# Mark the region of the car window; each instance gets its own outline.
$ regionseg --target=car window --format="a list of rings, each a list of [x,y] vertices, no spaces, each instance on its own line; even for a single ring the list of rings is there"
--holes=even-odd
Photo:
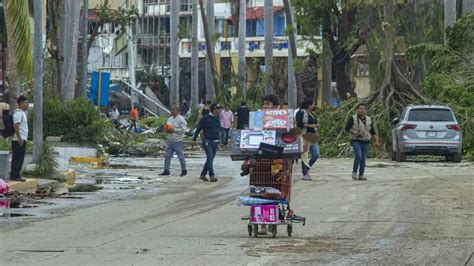
[[[453,113],[450,111],[452,110],[444,109],[424,108],[426,109],[414,109],[410,110],[408,117],[408,121],[443,121],[450,122],[455,121],[454,118]]]

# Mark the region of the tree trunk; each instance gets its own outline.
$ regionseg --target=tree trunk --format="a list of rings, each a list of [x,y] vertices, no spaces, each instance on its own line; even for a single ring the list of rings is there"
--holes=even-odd
[[[264,0],[264,14],[265,36],[265,70],[267,74],[267,79],[265,85],[265,95],[272,94],[274,90],[273,73],[273,31],[273,21],[274,23],[273,14],[273,0]]]
[[[452,26],[456,21],[456,0],[444,0],[444,12],[445,18],[444,22],[445,28],[445,43],[446,41],[446,30],[447,28]]]
[[[239,13],[238,46],[238,88],[237,97],[244,97],[246,93],[247,85],[247,73],[246,68],[247,70],[246,61],[246,11],[247,9],[246,0],[240,0],[239,9]]]
[[[332,68],[331,51],[327,40],[323,40],[322,47],[321,63],[322,71],[322,85],[321,87],[322,93],[320,94],[322,98],[321,101],[322,106],[319,106],[325,108],[331,105],[331,98]]]
[[[87,94],[87,80],[88,52],[87,48],[88,32],[88,6],[89,0],[83,0],[82,25],[82,32],[81,51],[80,56],[81,54],[81,69],[80,74],[78,78],[78,90],[75,96],[77,98],[81,97],[86,98]]]
[[[80,6],[80,1],[70,0],[65,0],[65,10],[64,17],[68,18],[65,20],[64,31],[64,53],[63,76],[63,81],[61,91],[62,100],[65,101],[70,100],[74,98],[75,87],[76,83],[77,57],[78,40],[79,30]]]
[[[13,27],[10,22],[7,18],[8,15],[6,9],[4,8],[5,15],[5,19],[7,35],[7,53],[8,59],[7,57],[6,75],[8,83],[8,93],[9,97],[8,102],[10,106],[10,114],[17,108],[16,96],[18,95],[17,90],[19,87],[19,82],[16,70],[17,68],[17,60],[16,53],[13,41]],[[12,0],[5,0],[4,6],[6,6],[8,1],[14,1]]]
[[[193,0],[192,31],[192,43],[191,66],[191,93],[190,106],[192,111],[196,110],[198,105],[199,91],[199,66],[198,33],[198,22],[199,18],[198,11],[198,0]]]
[[[334,56],[332,60],[333,67],[334,67],[337,85],[337,89],[340,96],[342,100],[346,100],[353,96],[353,98],[357,97],[352,86],[348,73],[349,61],[348,56],[345,56],[345,58],[341,59],[338,58],[340,57]]]
[[[297,57],[297,52],[295,36],[295,29],[293,21],[293,17],[292,8],[289,0],[284,0],[283,2],[285,7],[286,21],[289,42],[288,57],[288,102],[289,108],[296,109],[297,107],[298,92],[301,88],[297,87],[296,76],[298,75],[295,71],[293,59]],[[302,100],[303,96],[299,99]]]
[[[470,13],[474,13],[474,0],[462,0],[462,16],[464,16]]]
[[[40,160],[43,148],[43,55],[42,38],[43,34],[42,23],[42,8],[43,0],[34,0],[34,102],[33,125],[34,129],[33,134],[33,163],[37,164]]]
[[[171,87],[170,104],[179,104],[179,65],[178,42],[179,44],[178,35],[179,15],[180,1],[176,0],[171,2],[171,6],[170,29],[170,47],[171,77],[170,85]]]
[[[212,57],[208,55],[208,59],[206,62],[206,99],[212,101],[216,98],[216,94],[213,77],[216,74],[213,74],[212,65],[216,65],[215,58],[215,52],[214,54],[215,48],[214,38],[215,32],[215,23],[214,4],[214,0],[207,0],[206,5],[206,11],[207,27],[205,26],[207,29],[206,39],[209,39],[209,44],[210,46],[208,50],[212,50]],[[205,19],[203,16],[203,20]],[[207,45],[207,40],[206,43]]]

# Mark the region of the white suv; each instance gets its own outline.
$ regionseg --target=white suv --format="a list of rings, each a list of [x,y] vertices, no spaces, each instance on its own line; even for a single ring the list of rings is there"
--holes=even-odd
[[[405,109],[399,119],[394,119],[393,123],[395,127],[392,131],[392,160],[396,160],[401,162],[405,161],[407,155],[444,155],[447,161],[460,162],[462,155],[462,132],[453,112],[448,106],[436,105],[408,105]]]

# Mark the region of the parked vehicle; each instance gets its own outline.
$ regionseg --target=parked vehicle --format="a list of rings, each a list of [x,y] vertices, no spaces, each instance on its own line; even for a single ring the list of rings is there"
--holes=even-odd
[[[404,110],[400,117],[393,120],[395,127],[392,131],[392,159],[401,162],[405,161],[407,155],[438,155],[445,156],[447,161],[460,162],[462,157],[462,134],[461,129],[452,110],[448,106],[438,105],[409,105]]]

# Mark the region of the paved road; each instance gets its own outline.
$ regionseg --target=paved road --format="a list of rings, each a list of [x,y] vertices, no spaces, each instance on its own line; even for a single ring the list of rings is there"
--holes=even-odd
[[[309,219],[306,226],[295,225],[293,237],[288,239],[281,226],[278,238],[264,237],[256,239],[248,237],[245,223],[239,219],[248,213],[248,207],[237,206],[235,198],[246,190],[248,180],[239,176],[239,162],[231,162],[225,157],[219,157],[217,161],[218,184],[200,182],[197,178],[198,170],[193,170],[187,178],[170,177],[161,194],[114,201],[96,206],[68,211],[61,217],[20,225],[0,232],[0,264],[55,265],[249,265],[301,263],[306,264],[373,264],[474,265],[474,167],[470,163],[454,164],[441,162],[407,163],[401,164],[384,161],[370,161],[366,182],[350,180],[350,159],[321,159],[313,170],[314,181],[299,181],[299,173],[293,186],[292,206],[296,213]],[[198,168],[199,159],[191,162],[190,168]]]

